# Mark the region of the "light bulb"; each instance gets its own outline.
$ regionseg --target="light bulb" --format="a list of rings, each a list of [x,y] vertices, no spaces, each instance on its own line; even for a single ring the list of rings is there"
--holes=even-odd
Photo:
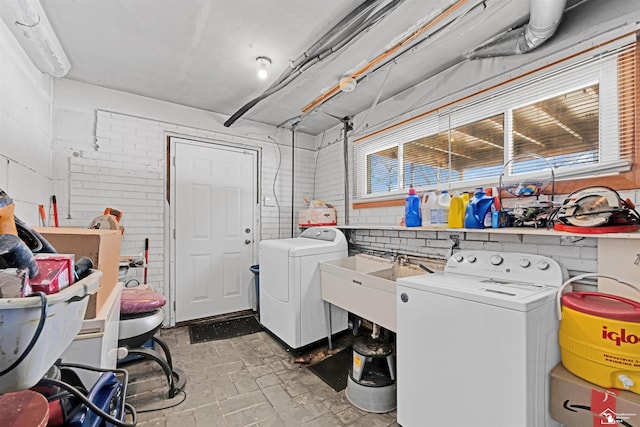
[[[266,79],[268,75],[267,70],[267,68],[271,65],[271,61],[269,57],[260,56],[255,59],[259,66],[258,75],[259,79]]]

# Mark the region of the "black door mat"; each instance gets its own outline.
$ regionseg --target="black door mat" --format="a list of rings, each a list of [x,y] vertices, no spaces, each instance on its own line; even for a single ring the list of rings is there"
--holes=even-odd
[[[325,359],[318,363],[308,366],[308,369],[312,372],[324,382],[338,392],[346,388],[349,373],[352,363],[352,354],[351,347],[347,347],[339,352]]]
[[[189,325],[189,332],[191,344],[217,340],[227,339],[251,334],[264,330],[253,315],[241,318],[211,321],[194,324]]]

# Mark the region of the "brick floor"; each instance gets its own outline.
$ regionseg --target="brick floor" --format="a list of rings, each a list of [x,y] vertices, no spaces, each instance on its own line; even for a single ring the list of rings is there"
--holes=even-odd
[[[187,326],[161,330],[161,334],[171,348],[175,366],[185,373],[187,382],[184,392],[171,399],[167,395],[167,382],[157,364],[145,361],[127,366],[130,376],[127,402],[137,408],[139,426],[184,427],[246,426],[261,427],[292,426],[362,426],[371,427],[397,426],[395,411],[385,414],[374,414],[357,409],[348,402],[344,391],[336,392],[317,377],[302,364],[295,363],[292,355],[266,331],[232,339],[191,344]],[[146,410],[177,405],[171,408],[148,412]]]

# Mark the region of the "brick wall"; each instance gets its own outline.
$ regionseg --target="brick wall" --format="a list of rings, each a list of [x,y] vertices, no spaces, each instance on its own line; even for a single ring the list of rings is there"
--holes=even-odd
[[[256,239],[286,238],[300,230],[292,225],[292,201],[296,204],[294,210],[297,221],[297,210],[303,207],[303,197],[312,192],[315,157],[312,138],[302,134],[296,135],[295,166],[296,184],[293,198],[291,183],[291,132],[262,125],[254,125],[245,121],[235,129],[222,128],[220,119],[211,113],[123,93],[66,81],[56,81],[54,112],[54,171],[55,177],[54,186],[58,192],[62,225],[85,227],[108,206],[124,211],[122,225],[126,228],[121,253],[134,255],[143,252],[145,238],[150,237],[148,282],[168,294],[167,271],[165,267],[168,240],[165,231],[168,226],[165,196],[165,148],[167,135],[175,135],[181,138],[223,143],[256,149],[261,155],[260,178],[261,194],[271,202],[259,207],[261,228]],[[116,108],[117,112],[104,109],[107,105]]]
[[[315,177],[314,199],[320,200],[333,205],[336,209],[336,215],[339,224],[345,224],[344,203],[344,166],[343,143],[341,135],[341,127],[331,133],[331,137],[323,134],[327,139],[323,139],[321,135],[317,140],[317,157],[314,169]]]
[[[487,250],[505,252],[515,252],[537,254],[551,257],[567,268],[572,276],[580,273],[597,271],[597,238],[584,238],[576,236],[562,236],[515,234],[502,234],[486,232],[452,231],[438,231],[434,230],[426,231],[378,229],[351,229],[346,231],[351,237],[351,242],[355,244],[356,251],[385,254],[401,253],[432,258],[446,259],[452,254],[450,237],[454,235],[459,237],[459,250]]]

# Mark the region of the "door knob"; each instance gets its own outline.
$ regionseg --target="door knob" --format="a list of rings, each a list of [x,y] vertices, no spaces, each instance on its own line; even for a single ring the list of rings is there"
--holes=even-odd
[[[251,232],[251,229],[250,228],[246,228],[244,231],[246,232],[244,233],[248,233],[247,234]]]
[[[245,242],[246,245],[248,245],[252,243],[252,241],[248,239],[246,239]]]

